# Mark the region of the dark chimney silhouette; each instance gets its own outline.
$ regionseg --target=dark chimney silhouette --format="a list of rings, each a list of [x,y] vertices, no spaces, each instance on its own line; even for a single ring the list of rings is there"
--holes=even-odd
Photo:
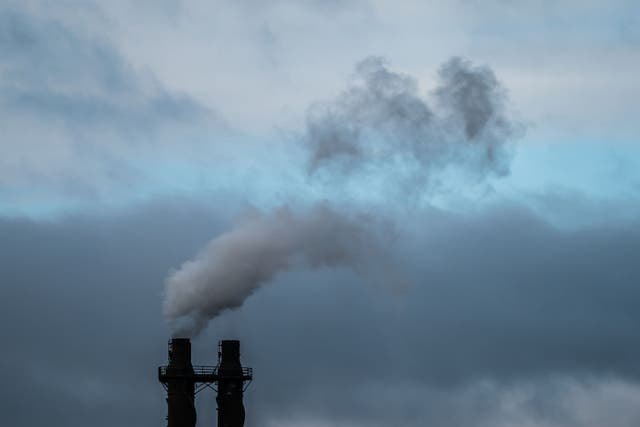
[[[175,338],[170,340],[168,350],[169,364],[158,368],[158,378],[167,391],[167,427],[195,427],[196,421],[195,395],[206,388],[217,390],[218,427],[243,427],[245,415],[243,400],[243,393],[252,379],[252,368],[242,367],[240,360],[240,343],[236,340],[223,340],[219,342],[218,351],[218,366],[191,366],[191,344],[189,338]]]
[[[186,338],[177,338],[169,341],[168,356],[169,362],[167,367],[160,367],[159,378],[167,390],[167,404],[168,408],[167,421],[167,427],[195,427],[196,423],[195,394],[195,374],[191,362],[191,347],[190,340]]]
[[[244,425],[245,412],[243,404],[243,396],[245,376],[240,361],[239,341],[235,340],[226,340],[219,343],[219,362],[217,371],[218,375],[218,393],[216,399],[218,411],[218,427],[239,427]]]

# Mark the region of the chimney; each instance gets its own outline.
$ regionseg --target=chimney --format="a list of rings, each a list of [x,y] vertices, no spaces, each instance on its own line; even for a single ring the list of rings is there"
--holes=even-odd
[[[243,404],[243,400],[244,382],[251,379],[245,375],[251,373],[244,370],[240,362],[240,343],[236,340],[224,340],[219,342],[219,349],[218,354],[219,358],[218,371],[218,394],[216,400],[218,408],[218,427],[240,427],[244,425],[245,412]]]
[[[159,368],[159,379],[163,384],[167,392],[167,404],[168,408],[167,421],[167,427],[195,427],[196,423],[195,394],[195,379],[194,370],[191,363],[191,344],[189,338],[174,338],[169,341],[168,352],[168,356],[169,362],[167,366]]]

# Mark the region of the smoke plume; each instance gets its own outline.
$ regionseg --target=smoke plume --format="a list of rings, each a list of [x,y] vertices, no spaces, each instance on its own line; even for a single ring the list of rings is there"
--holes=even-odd
[[[385,167],[385,174],[390,168],[404,172],[410,170],[412,174],[427,177],[449,166],[459,166],[468,172],[474,172],[483,176],[487,174],[504,175],[508,173],[509,154],[508,143],[517,133],[518,127],[505,112],[505,91],[489,68],[473,66],[470,62],[459,58],[452,58],[439,69],[439,85],[433,92],[434,103],[432,107],[420,96],[416,79],[410,76],[390,71],[380,57],[369,57],[356,66],[354,81],[349,88],[331,102],[314,105],[308,117],[305,141],[310,151],[308,170],[312,174],[321,169],[330,169],[330,173],[344,175],[366,168]]]
[[[416,78],[389,71],[381,58],[371,57],[357,64],[354,83],[332,102],[316,105],[310,110],[303,140],[308,150],[308,172],[312,175],[321,170],[342,180],[360,170],[398,174],[411,178],[413,188],[417,177],[424,182],[434,174],[451,167],[458,167],[482,177],[491,174],[499,176],[508,173],[509,145],[519,127],[505,113],[505,92],[490,69],[477,66],[455,57],[440,67],[438,87],[432,92],[435,107],[430,107],[419,94]],[[256,213],[229,231],[215,238],[191,260],[186,262],[167,278],[164,313],[177,337],[195,335],[223,310],[241,306],[246,298],[281,272],[296,268],[316,268],[324,266],[346,266],[362,271],[377,264],[386,270],[381,276],[401,276],[394,273],[376,248],[376,238],[385,223],[377,218],[349,215],[321,203],[307,210],[295,212],[286,207],[269,214]],[[402,204],[406,198],[400,197],[387,203]]]
[[[286,206],[268,214],[254,213],[231,230],[215,238],[191,260],[186,262],[167,279],[164,312],[176,336],[190,336],[196,334],[213,318],[223,310],[238,307],[260,286],[269,281],[280,272],[299,267],[319,268],[325,266],[336,266],[347,265],[357,269],[360,263],[375,256],[376,240],[372,231],[370,219],[364,216],[352,217],[340,214],[325,204],[319,204],[304,212],[295,212]]]

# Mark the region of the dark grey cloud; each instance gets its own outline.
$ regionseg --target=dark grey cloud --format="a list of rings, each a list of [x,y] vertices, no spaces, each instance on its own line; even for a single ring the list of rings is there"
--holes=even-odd
[[[637,223],[601,225],[572,231],[559,230],[521,207],[502,205],[478,214],[460,215],[429,209],[414,213],[388,247],[415,282],[405,290],[369,285],[367,279],[341,267],[283,273],[251,296],[240,310],[224,312],[194,344],[194,361],[205,365],[215,360],[215,339],[234,336],[242,340],[244,362],[256,369],[256,378],[247,396],[249,426],[318,420],[334,425],[498,425],[502,399],[525,392],[521,416],[560,426],[589,426],[570,404],[575,389],[562,385],[565,377],[587,389],[617,378],[634,385],[639,379],[637,334],[640,273],[636,260],[640,245]],[[161,425],[165,411],[162,388],[155,380],[155,366],[164,362],[167,333],[160,309],[165,273],[188,258],[212,235],[220,235],[230,224],[229,200],[214,200],[210,206],[183,200],[168,200],[107,216],[77,216],[46,223],[7,217],[0,222],[0,308],[3,340],[2,377],[12,379],[1,386],[3,418],[15,426],[29,426],[53,419],[66,426],[123,424]],[[199,397],[203,423],[213,420],[214,397],[204,394]],[[638,420],[637,410],[625,406],[623,410],[633,426]],[[558,399],[543,399],[550,392]],[[613,417],[612,425],[625,426]]]
[[[209,234],[220,228],[225,221],[211,216],[210,207],[191,204],[186,211],[180,200],[148,205],[143,209],[118,215],[91,217],[75,216],[52,222],[36,222],[25,219],[0,218],[0,309],[2,324],[0,336],[4,344],[0,367],[5,383],[1,387],[3,421],[16,426],[33,426],[46,422],[58,425],[109,425],[117,419],[126,425],[161,425],[163,418],[163,396],[157,389],[155,366],[164,360],[167,334],[160,310],[162,283],[170,265],[188,256],[194,248],[204,243],[199,235],[206,230]]]
[[[364,169],[401,171],[411,176],[428,176],[450,167],[461,167],[467,173],[504,175],[508,172],[510,156],[509,143],[517,136],[521,126],[506,109],[506,92],[489,68],[472,65],[470,61],[454,57],[439,69],[439,85],[433,90],[435,101],[432,106],[420,95],[416,78],[389,70],[381,58],[370,57],[357,64],[354,83],[332,102],[317,104],[310,111],[304,141],[310,150],[310,171],[327,168],[349,173]]]

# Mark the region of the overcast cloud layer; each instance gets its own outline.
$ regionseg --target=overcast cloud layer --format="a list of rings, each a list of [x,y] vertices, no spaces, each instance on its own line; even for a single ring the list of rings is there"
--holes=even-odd
[[[634,1],[435,1],[431,2],[337,1],[71,1],[0,1],[0,307],[1,423],[13,426],[159,426],[165,424],[166,402],[155,369],[166,361],[166,280],[183,272],[189,283],[207,291],[212,270],[226,293],[250,283],[232,305],[218,306],[196,298],[202,319],[217,316],[193,342],[195,364],[215,364],[217,339],[240,338],[243,362],[255,369],[255,380],[246,394],[247,427],[329,426],[634,427],[640,424],[640,264],[640,132],[635,111],[640,89],[640,10]],[[215,425],[215,396],[206,391],[198,395],[199,425]],[[246,229],[260,231],[261,240],[246,239]],[[190,311],[175,305],[176,318]]]
[[[280,274],[272,285],[254,294],[241,310],[224,314],[194,345],[194,361],[204,364],[215,361],[215,341],[223,336],[242,339],[244,361],[256,369],[256,379],[247,395],[248,425],[470,425],[511,425],[596,426],[605,420],[612,426],[631,426],[640,419],[637,411],[640,346],[636,345],[640,274],[635,257],[640,248],[637,222],[568,232],[553,227],[522,207],[502,205],[473,216],[456,215],[436,210],[412,215],[393,247],[416,285],[399,291],[373,286],[345,269]],[[107,425],[121,419],[127,425],[161,425],[165,408],[162,388],[155,380],[155,366],[165,361],[166,331],[160,310],[162,282],[167,268],[185,259],[211,235],[226,230],[229,221],[216,215],[221,199],[209,206],[183,200],[166,200],[108,218],[72,217],[52,224],[20,220],[2,220],[2,300],[4,353],[2,369],[6,378],[15,378],[14,387],[2,387],[5,415],[15,425],[35,425],[53,419],[61,425]],[[203,393],[198,398],[203,423],[214,421],[213,396]]]

